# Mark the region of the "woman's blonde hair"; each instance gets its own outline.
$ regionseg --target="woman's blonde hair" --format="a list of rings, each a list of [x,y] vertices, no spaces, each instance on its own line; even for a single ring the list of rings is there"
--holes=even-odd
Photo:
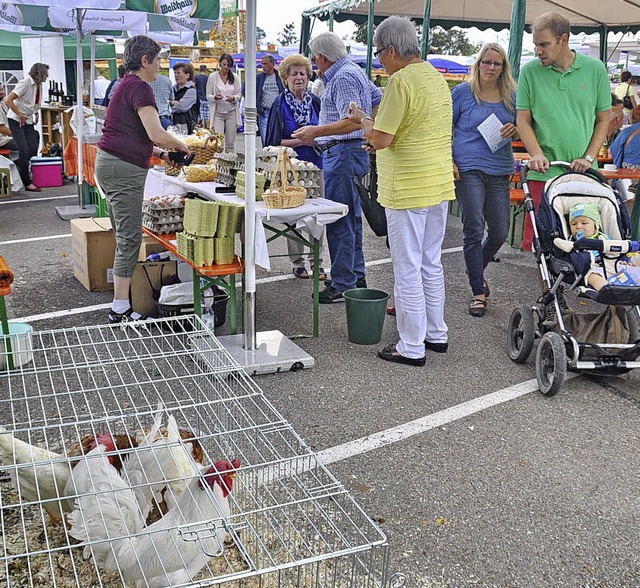
[[[311,78],[312,74],[312,68],[310,60],[305,56],[298,54],[294,54],[286,57],[282,62],[279,68],[279,74],[283,81],[286,81],[289,75],[290,69],[298,66],[306,68],[308,78]]]
[[[503,47],[496,43],[487,43],[481,49],[475,62],[472,66],[469,83],[472,91],[477,102],[480,103],[480,73],[481,61],[484,60],[487,51],[492,50],[500,54],[503,63],[501,72],[497,79],[497,85],[500,95],[501,100],[510,112],[515,111],[514,96],[517,85],[512,75],[510,63]]]

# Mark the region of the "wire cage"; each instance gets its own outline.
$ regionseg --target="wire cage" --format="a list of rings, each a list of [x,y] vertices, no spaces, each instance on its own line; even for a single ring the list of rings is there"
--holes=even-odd
[[[196,316],[117,326],[88,327],[32,333],[31,360],[10,371],[0,372],[0,520],[0,586],[106,587],[222,586],[226,588],[254,587],[375,588],[387,586],[388,544],[384,534],[337,481]]]

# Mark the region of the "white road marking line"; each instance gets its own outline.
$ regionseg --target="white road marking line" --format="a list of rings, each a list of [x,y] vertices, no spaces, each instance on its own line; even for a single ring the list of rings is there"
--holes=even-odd
[[[70,238],[71,234],[66,235],[55,235],[43,237],[38,237],[6,241],[0,242],[0,245],[5,245],[18,244],[32,242],[51,240],[55,239]]]
[[[13,321],[18,320],[29,322],[41,320],[45,320],[90,312],[97,310],[109,309],[111,303],[96,305],[72,309],[63,310],[55,312],[22,317],[18,319],[12,319]],[[256,284],[270,283],[294,279],[297,279],[292,275],[285,275],[262,278],[256,280]],[[71,237],[70,233],[69,235],[61,235],[12,241],[0,242],[0,245],[11,244],[41,240]],[[371,267],[391,263],[391,258],[385,258],[364,263],[366,267]],[[462,251],[462,247],[455,247],[453,248],[443,249],[441,253],[453,253]],[[238,282],[235,288],[240,288],[242,283]]]
[[[317,457],[323,464],[327,465],[389,445],[438,427],[443,426],[487,409],[520,397],[538,390],[537,380],[533,379],[471,400],[412,421],[336,446],[318,452]],[[573,373],[567,375],[567,380],[577,377],[581,374]]]
[[[31,203],[38,203],[42,201],[54,200],[65,199],[78,198],[77,194],[74,195],[62,196],[45,197],[34,199],[20,199],[22,200],[9,199],[0,201],[0,205],[14,204]]]

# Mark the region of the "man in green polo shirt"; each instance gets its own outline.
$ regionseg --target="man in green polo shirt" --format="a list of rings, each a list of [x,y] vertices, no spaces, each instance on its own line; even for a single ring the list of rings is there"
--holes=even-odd
[[[523,66],[518,84],[517,97],[517,125],[519,134],[530,156],[528,181],[536,209],[540,202],[545,181],[562,173],[564,168],[550,165],[550,161],[570,161],[572,171],[583,172],[593,166],[608,131],[611,94],[607,72],[604,64],[597,60],[571,50],[569,46],[570,24],[566,18],[556,13],[549,12],[542,15],[533,22],[533,39],[538,59],[531,61]],[[527,215],[521,249],[531,251],[533,229]]]

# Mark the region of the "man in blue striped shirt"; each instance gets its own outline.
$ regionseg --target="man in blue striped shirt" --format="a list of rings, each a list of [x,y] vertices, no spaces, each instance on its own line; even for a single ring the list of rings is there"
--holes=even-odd
[[[354,102],[370,117],[382,99],[382,91],[373,85],[361,68],[349,60],[343,41],[335,33],[327,32],[320,34],[309,42],[312,58],[323,76],[325,87],[318,126],[305,126],[294,132],[292,136],[306,144],[316,143],[323,152],[323,168],[325,183],[325,198],[348,205],[349,211],[346,216],[327,226],[327,241],[332,261],[331,270],[332,283],[320,293],[320,303],[343,302],[342,293],[347,289],[366,286],[364,258],[362,243],[362,214],[359,197],[354,181],[355,176],[362,178],[369,170],[369,155],[363,148],[363,132],[361,126],[353,123],[347,118],[350,103]]]

